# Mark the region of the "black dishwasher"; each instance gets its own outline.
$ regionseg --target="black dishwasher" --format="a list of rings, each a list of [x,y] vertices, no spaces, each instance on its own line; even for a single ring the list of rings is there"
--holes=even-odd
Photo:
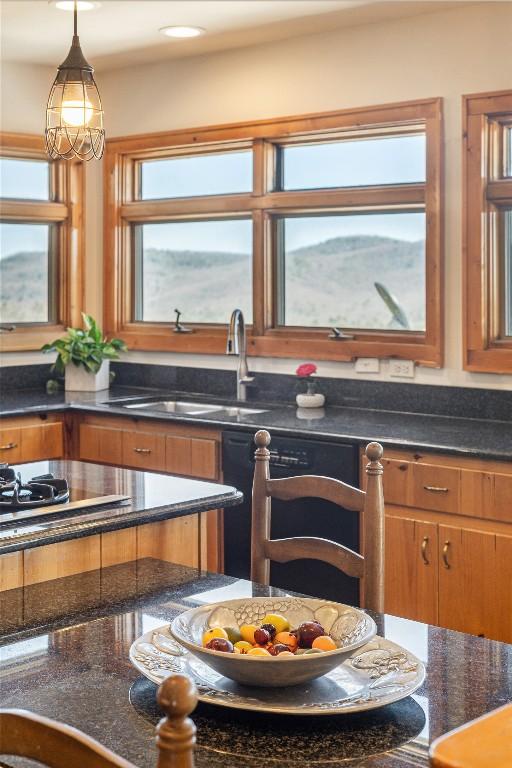
[[[225,483],[236,487],[244,493],[244,504],[224,511],[224,553],[225,573],[235,577],[248,579],[250,575],[251,499],[255,447],[252,435],[237,431],[224,431],[223,436],[223,474]],[[358,451],[356,446],[331,442],[278,436],[271,439],[270,477],[277,478],[308,474],[324,475],[358,486]],[[271,537],[278,538],[297,536],[316,536],[333,540],[359,552],[359,513],[343,509],[330,502],[319,499],[304,498],[286,502],[272,499]],[[312,560],[299,560],[284,564],[272,563],[270,581],[272,586],[359,606],[359,588],[357,580],[343,574],[331,565]]]

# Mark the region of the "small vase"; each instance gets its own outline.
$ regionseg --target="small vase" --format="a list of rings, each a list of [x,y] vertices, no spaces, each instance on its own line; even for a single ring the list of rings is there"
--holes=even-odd
[[[307,382],[307,392],[298,394],[297,393],[296,400],[297,405],[301,408],[321,408],[325,402],[325,397],[323,394],[314,392],[316,388],[314,382]]]
[[[76,366],[72,363],[67,365],[65,371],[65,390],[68,391],[94,392],[108,389],[110,384],[109,371],[109,360],[104,360],[97,374],[95,374],[86,370],[82,365]]]

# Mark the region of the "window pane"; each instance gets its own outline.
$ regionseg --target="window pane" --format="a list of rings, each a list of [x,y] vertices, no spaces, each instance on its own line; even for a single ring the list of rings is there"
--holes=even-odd
[[[16,159],[1,157],[0,162],[0,197],[5,198],[36,200],[49,200],[49,163],[44,161]]]
[[[512,128],[508,128],[505,132],[505,175],[508,177],[512,177]]]
[[[512,338],[512,210],[504,212],[504,245],[505,249],[504,258],[504,274],[505,278],[504,282],[505,288],[504,304],[505,312],[505,335]]]
[[[346,140],[328,143],[283,147],[282,152],[283,179],[283,189],[288,190],[412,183],[425,181],[426,173],[426,143],[424,134],[408,136]]]
[[[252,191],[252,150],[172,158],[148,161],[141,164],[141,199],[177,198],[194,196],[245,193]]]
[[[136,227],[136,280],[135,289],[136,305],[135,320],[172,323],[175,318],[174,308],[178,308],[183,313],[183,323],[227,323],[233,308],[241,308],[248,323],[252,322],[252,220],[221,220],[215,221],[173,222],[140,225]]]
[[[279,324],[291,326],[330,327],[393,330],[425,330],[425,215],[421,213],[395,213],[286,218],[281,221],[280,287]]]
[[[49,246],[52,224],[0,223],[0,320],[1,324],[16,323],[44,323],[50,320],[49,290],[50,286],[50,269]]]

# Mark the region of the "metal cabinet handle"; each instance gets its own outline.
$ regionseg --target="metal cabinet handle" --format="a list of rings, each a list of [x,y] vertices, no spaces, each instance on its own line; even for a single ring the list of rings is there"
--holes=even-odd
[[[445,569],[450,569],[450,564],[448,560],[448,553],[450,544],[450,540],[445,540],[442,552],[442,557]]]
[[[449,488],[445,487],[441,487],[428,485],[424,485],[423,488],[428,491],[433,492],[441,493],[445,493],[449,492]]]
[[[12,442],[1,446],[0,445],[0,450],[8,450],[18,448],[17,443]]]
[[[430,562],[427,556],[427,548],[429,540],[429,536],[424,536],[422,541],[421,548],[421,554],[423,562],[426,566],[430,564]]]
[[[142,454],[147,454],[151,453],[151,449],[147,448],[144,448],[134,447],[134,452]]]

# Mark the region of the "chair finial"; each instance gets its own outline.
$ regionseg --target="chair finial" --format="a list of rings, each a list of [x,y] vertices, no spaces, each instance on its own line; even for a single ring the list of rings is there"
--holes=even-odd
[[[188,716],[195,708],[197,704],[197,692],[196,687],[192,680],[185,675],[175,674],[167,678],[160,686],[157,692],[157,701],[167,715],[158,723],[156,740],[159,751],[159,757],[158,768],[194,768],[193,752],[196,741],[196,728],[193,722]]]
[[[367,446],[365,452],[366,456],[371,462],[378,461],[382,458],[383,454],[383,448],[381,444],[377,442],[370,442]]]
[[[271,437],[268,431],[264,430],[259,430],[254,437],[254,442],[258,448],[264,448],[268,447],[271,441]]]

